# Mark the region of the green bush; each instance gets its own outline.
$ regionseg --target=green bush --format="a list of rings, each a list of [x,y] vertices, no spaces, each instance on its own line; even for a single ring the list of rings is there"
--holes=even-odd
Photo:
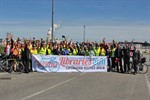
[[[4,46],[0,46],[0,53],[3,53],[4,51],[5,46],[4,48]]]

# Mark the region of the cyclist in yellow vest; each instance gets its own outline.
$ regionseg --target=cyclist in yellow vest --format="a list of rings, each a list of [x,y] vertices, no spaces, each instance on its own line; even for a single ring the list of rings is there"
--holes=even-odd
[[[33,44],[32,49],[30,49],[30,53],[33,54],[38,54],[37,49],[35,44],[34,46]]]
[[[46,55],[46,49],[47,51],[46,44],[44,43],[42,43],[42,45],[39,49],[38,54]]]

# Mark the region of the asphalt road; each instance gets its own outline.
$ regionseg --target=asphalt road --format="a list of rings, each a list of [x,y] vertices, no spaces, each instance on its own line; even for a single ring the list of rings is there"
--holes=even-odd
[[[113,72],[109,72],[103,73],[99,72],[95,73],[39,73],[35,72],[27,74],[21,74],[17,73],[13,74],[5,73],[0,73],[0,100],[150,100],[150,68],[148,74],[139,74],[135,75],[129,74],[125,74]],[[149,58],[147,63],[150,63]],[[146,55],[148,59],[150,56]]]

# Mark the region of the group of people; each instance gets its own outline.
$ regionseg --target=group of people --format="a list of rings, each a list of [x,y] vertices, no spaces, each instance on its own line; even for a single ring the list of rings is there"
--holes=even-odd
[[[5,54],[9,56],[9,57],[13,57],[17,59],[21,59],[23,63],[25,66],[25,72],[28,73],[31,71],[32,71],[32,67],[30,67],[32,61],[31,56],[31,54],[53,55],[60,55],[87,56],[107,56],[108,60],[108,64],[109,68],[108,71],[115,71],[123,73],[127,73],[128,72],[130,68],[129,67],[130,58],[133,58],[133,62],[135,67],[135,73],[134,71],[135,75],[137,71],[136,66],[138,63],[141,57],[140,53],[136,48],[131,45],[133,44],[122,44],[116,43],[113,39],[112,43],[106,43],[104,38],[101,43],[99,42],[86,42],[78,43],[80,42],[73,43],[75,42],[65,40],[58,42],[44,41],[46,40],[40,39],[36,40],[35,38],[29,39],[24,39],[23,43],[19,38],[17,40],[13,40],[12,37],[9,41],[8,39],[5,48]]]

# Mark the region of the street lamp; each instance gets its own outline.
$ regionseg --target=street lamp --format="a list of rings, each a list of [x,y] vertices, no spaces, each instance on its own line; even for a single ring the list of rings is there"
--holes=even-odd
[[[52,38],[52,42],[54,42],[54,23],[53,25],[54,21],[53,23],[54,19],[53,17],[54,15],[54,0],[52,0],[52,27],[51,25],[52,28],[51,33],[52,37],[50,38]]]
[[[85,42],[85,29],[86,25],[82,26],[84,27],[83,36],[83,42]]]

